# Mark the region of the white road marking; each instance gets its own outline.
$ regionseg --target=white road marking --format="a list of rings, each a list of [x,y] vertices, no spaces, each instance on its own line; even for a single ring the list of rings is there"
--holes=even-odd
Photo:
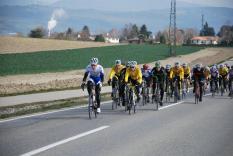
[[[176,103],[166,106],[160,107],[159,110],[162,110],[167,108],[172,107],[176,105],[184,103],[186,101],[182,101],[177,103]]]
[[[29,152],[21,155],[22,156],[31,156],[45,151],[55,147],[69,142],[83,137],[97,132],[110,127],[111,126],[103,126],[98,128],[82,133],[77,135],[66,139],[64,140],[59,141],[43,147]]]
[[[27,118],[37,116],[45,115],[59,112],[71,110],[83,108],[87,107],[87,105],[82,105],[84,106],[79,106],[68,108],[61,109],[52,111],[50,111],[42,113],[37,113],[35,114],[22,116],[9,119],[4,120],[0,120],[0,124],[1,123],[17,120]],[[112,101],[106,101],[101,103],[102,104],[106,104]]]

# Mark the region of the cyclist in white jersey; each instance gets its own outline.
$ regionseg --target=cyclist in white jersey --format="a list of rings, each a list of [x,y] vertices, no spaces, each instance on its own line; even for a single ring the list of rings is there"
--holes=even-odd
[[[93,58],[90,60],[90,64],[86,67],[86,69],[83,80],[82,87],[82,89],[84,85],[85,86],[86,79],[88,78],[87,83],[87,88],[89,95],[92,89],[95,84],[95,90],[97,106],[97,113],[99,113],[101,112],[100,105],[100,93],[102,85],[102,84],[104,81],[104,71],[102,66],[98,64],[98,58]]]

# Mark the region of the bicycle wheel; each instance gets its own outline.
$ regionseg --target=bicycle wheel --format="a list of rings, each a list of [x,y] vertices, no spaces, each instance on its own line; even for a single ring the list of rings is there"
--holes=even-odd
[[[199,100],[199,96],[197,95],[195,95],[195,104],[198,104]]]
[[[88,102],[89,100],[88,105],[88,109],[89,119],[92,119],[93,107],[93,99],[92,95],[89,95]]]

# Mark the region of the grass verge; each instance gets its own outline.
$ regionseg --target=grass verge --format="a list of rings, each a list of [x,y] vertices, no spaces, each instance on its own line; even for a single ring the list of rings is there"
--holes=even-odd
[[[61,100],[46,102],[41,102],[28,104],[16,105],[14,106],[0,107],[0,119],[5,119],[13,117],[31,114],[36,113],[49,111],[53,110],[57,110],[59,109],[72,107],[79,106],[89,103],[87,97],[79,97],[77,98],[73,98],[69,99]],[[106,101],[111,99],[110,94],[111,93],[105,93],[101,95],[101,101]]]

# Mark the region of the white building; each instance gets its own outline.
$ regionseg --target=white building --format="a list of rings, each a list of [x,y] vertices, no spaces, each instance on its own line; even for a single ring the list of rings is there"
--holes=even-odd
[[[219,37],[207,36],[195,36],[197,37],[193,37],[191,40],[191,44],[198,45],[217,45],[219,40]]]

